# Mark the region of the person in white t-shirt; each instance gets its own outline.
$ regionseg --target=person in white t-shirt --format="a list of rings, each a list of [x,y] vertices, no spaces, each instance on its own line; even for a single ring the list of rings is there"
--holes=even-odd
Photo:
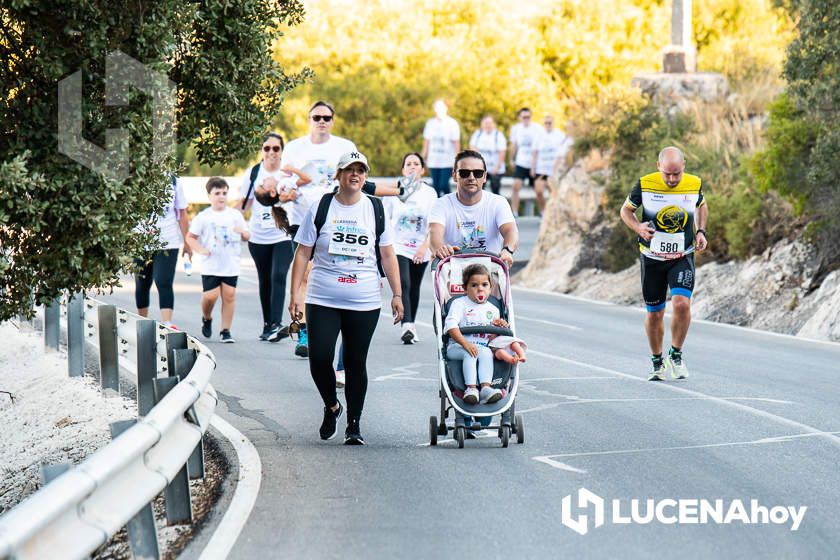
[[[428,236],[430,211],[437,198],[435,190],[420,179],[425,172],[424,161],[421,155],[413,152],[405,155],[403,159],[402,176],[408,178],[406,191],[400,197],[384,197],[383,202],[394,236],[394,244],[399,267],[404,312],[401,337],[404,344],[412,344],[419,341],[414,323],[419,305],[420,290],[424,274],[431,256]]]
[[[234,311],[236,287],[240,269],[241,239],[249,240],[250,234],[242,214],[227,205],[229,186],[222,177],[211,177],[205,185],[211,205],[196,216],[190,225],[187,240],[194,252],[204,257],[201,266],[203,295],[201,300],[202,320],[202,334],[207,338],[212,337],[212,312],[219,295],[222,300],[220,341],[226,343],[235,342],[230,332]]]
[[[186,210],[188,205],[182,184],[173,175],[171,185],[171,198],[157,217],[155,227],[158,239],[164,247],[155,251],[148,262],[141,259],[134,261],[138,268],[135,274],[135,301],[138,315],[148,318],[152,281],[157,288],[161,318],[165,325],[174,328],[172,317],[174,306],[174,295],[173,284],[179,250],[183,246],[182,254],[190,260],[192,256],[192,249],[184,242],[190,225]]]
[[[504,134],[497,128],[492,115],[486,115],[482,118],[479,130],[475,131],[470,139],[469,148],[481,153],[488,165],[488,180],[492,193],[500,194],[501,180],[505,172],[505,157],[507,149],[507,141]]]
[[[361,193],[369,168],[366,157],[358,152],[349,152],[341,157],[337,166],[338,191],[328,194],[329,206],[319,232],[316,222],[319,204],[311,206],[294,239],[298,244],[293,262],[289,311],[293,321],[302,318],[305,305],[309,333],[308,337],[310,372],[324,403],[324,417],[319,431],[321,439],[327,440],[335,436],[337,421],[343,410],[337,398],[333,363],[337,338],[340,331],[343,340],[346,377],[347,426],[344,443],[350,445],[364,444],[359,425],[367,387],[366,358],[378,322],[381,305],[379,263],[384,271],[392,291],[391,308],[395,324],[403,318],[403,308],[398,266],[390,229],[386,224],[378,240],[379,258],[376,251],[377,226],[376,209],[381,201]],[[304,274],[311,258],[314,263],[305,299],[301,290]]]
[[[482,190],[486,179],[486,166],[481,154],[472,150],[464,150],[456,156],[453,176],[457,184],[456,191],[437,200],[432,208],[429,220],[431,251],[439,258],[445,258],[452,255],[456,249],[466,250],[475,249],[499,254],[509,268],[513,263],[513,256],[518,244],[518,230],[510,207],[504,197]]]
[[[297,186],[308,183],[312,180],[301,170],[291,165],[281,168],[280,163],[284,142],[280,134],[272,132],[265,136],[261,150],[262,160],[244,173],[240,192],[246,193],[242,206],[243,213],[250,209],[249,228],[251,235],[248,248],[255,265],[258,277],[259,295],[263,320],[263,329],[258,340],[276,342],[288,336],[288,329],[282,326],[282,317],[285,306],[286,280],[293,256],[292,240],[288,232],[288,220],[284,208],[264,205],[255,196],[255,190],[262,188],[279,187],[279,200],[285,202],[297,199]]]
[[[542,214],[546,204],[544,192],[548,183],[548,178],[556,174],[559,167],[565,159],[572,145],[572,139],[563,132],[553,127],[554,117],[548,114],[544,118],[544,131],[538,138],[533,152],[532,159],[531,173],[534,178],[534,186],[539,214]]]
[[[432,106],[436,116],[427,121],[424,128],[421,154],[425,161],[430,173],[433,185],[439,197],[449,193],[449,180],[456,153],[460,151],[460,125],[452,118],[447,115],[448,107],[443,99],[437,99]]]
[[[532,114],[529,108],[523,107],[517,114],[518,122],[511,129],[509,138],[510,142],[510,164],[514,169],[514,181],[511,199],[511,205],[514,215],[518,216],[519,210],[520,192],[525,179],[533,186],[533,179],[531,171],[532,161],[532,151],[538,137],[542,132],[539,126],[532,124]]]

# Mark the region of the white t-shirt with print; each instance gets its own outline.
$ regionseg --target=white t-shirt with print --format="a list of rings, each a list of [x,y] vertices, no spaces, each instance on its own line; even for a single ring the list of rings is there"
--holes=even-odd
[[[510,134],[510,142],[517,144],[517,149],[514,161],[514,165],[530,169],[532,164],[532,151],[540,134],[543,130],[539,126],[532,124],[526,127],[521,123],[517,123],[512,126]]]
[[[167,203],[157,218],[155,228],[159,232],[158,237],[162,244],[164,249],[177,249],[182,246],[183,240],[178,219],[180,212],[185,211],[188,206],[188,202],[182,185],[180,180],[176,180],[175,184],[172,188],[172,194],[171,199]]]
[[[292,140],[286,145],[281,158],[281,168],[290,165],[303,171],[312,178],[311,182],[298,188],[300,195],[296,200],[288,202],[284,206],[288,214],[291,225],[300,225],[309,208],[321,199],[324,194],[333,190],[336,167],[341,156],[348,152],[357,151],[355,144],[349,140],[336,136],[331,135],[327,142],[317,144],[313,143],[310,137],[306,136]]]
[[[457,198],[457,192],[448,194],[435,201],[428,222],[444,224],[444,243],[462,248],[478,249],[497,253],[501,251],[503,239],[499,229],[502,225],[516,221],[515,220],[508,201],[503,197],[483,190],[479,202],[471,206],[465,206]]]
[[[437,193],[433,188],[424,183],[404,202],[395,196],[387,196],[382,198],[388,223],[392,230],[395,250],[396,254],[410,259],[414,257],[419,247],[425,240],[428,232],[429,218],[432,206],[437,199]],[[427,249],[422,262],[430,261],[431,252]]]
[[[499,170],[496,174],[502,174],[506,171],[504,155],[507,149],[507,141],[504,134],[497,129],[489,132],[479,129],[472,134],[470,141],[470,145],[480,152],[484,158],[489,173],[493,174],[493,171],[498,163],[500,153],[502,156],[502,161]]]
[[[559,130],[554,129],[550,132],[543,130],[536,143],[537,156],[537,160],[535,172],[540,175],[550,175],[553,170],[554,163],[558,157],[565,157],[572,144],[572,139]]]
[[[235,228],[246,229],[246,224],[243,216],[239,211],[229,207],[217,212],[212,207],[208,207],[197,215],[190,224],[189,232],[198,236],[200,244],[211,252],[210,257],[201,257],[200,267],[202,275],[227,277],[240,275],[241,236],[239,233],[234,232]]]
[[[249,227],[251,234],[250,243],[265,245],[291,240],[290,236],[277,227],[273,217],[272,208],[261,204],[255,199],[255,190],[260,183],[268,177],[272,177],[277,180],[279,189],[292,189],[296,187],[297,176],[290,176],[278,169],[274,171],[269,171],[261,164],[260,169],[254,183],[254,187],[249,196],[252,201]],[[250,187],[250,177],[252,168],[248,168],[244,174],[240,192],[247,193]]]
[[[453,300],[444,323],[444,333],[455,327],[461,328],[470,326],[489,325],[496,319],[500,318],[499,308],[487,301],[480,303],[473,302],[468,296],[464,295]],[[470,334],[464,336],[466,341],[477,345],[488,346],[490,334]],[[450,338],[450,346],[457,343]]]
[[[426,160],[426,167],[430,169],[435,168],[450,168],[454,167],[455,153],[453,142],[460,140],[460,126],[452,117],[446,116],[442,119],[434,117],[426,122],[423,133],[423,138],[428,141],[428,152]]]
[[[381,308],[380,281],[375,250],[376,226],[373,204],[365,194],[361,199],[353,205],[343,205],[333,197],[325,221],[316,240],[315,216],[318,204],[310,207],[295,237],[295,242],[308,247],[314,247],[313,268],[309,278],[306,302],[334,308],[365,311]],[[394,244],[387,224],[380,238],[380,247]]]

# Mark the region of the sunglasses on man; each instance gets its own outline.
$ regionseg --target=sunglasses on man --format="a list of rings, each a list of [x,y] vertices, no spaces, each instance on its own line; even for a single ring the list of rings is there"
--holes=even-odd
[[[486,171],[482,169],[458,169],[458,176],[463,179],[467,178],[471,175],[477,179],[484,177]]]
[[[333,118],[333,116],[327,115],[312,115],[311,117],[314,122],[321,122],[322,120],[325,122],[330,122]]]
[[[280,146],[263,146],[263,151],[267,153],[271,151],[272,151],[276,153],[280,152],[281,148]]]

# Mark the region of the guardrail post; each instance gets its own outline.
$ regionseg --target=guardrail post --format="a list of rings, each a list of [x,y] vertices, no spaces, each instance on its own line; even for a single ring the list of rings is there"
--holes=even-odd
[[[185,463],[164,490],[166,516],[168,524],[192,523],[192,516],[191,499],[187,464]],[[177,377],[168,377],[155,380],[156,399],[158,402],[171,390],[176,386],[179,381]]]
[[[137,376],[137,392],[138,412],[139,416],[146,416],[155,404],[155,389],[154,382],[157,375],[157,328],[155,320],[144,319],[136,322],[137,346],[136,364]]]
[[[103,392],[106,396],[118,396],[120,388],[118,357],[117,322],[116,305],[100,305],[97,310],[98,317],[99,350],[101,385]]]
[[[148,503],[126,524],[129,543],[134,558],[141,559],[151,559],[158,560],[160,556],[157,531],[152,504]],[[113,440],[136,423],[136,420],[123,420],[111,424],[111,434]]]
[[[45,304],[44,323],[45,349],[49,351],[59,351],[60,329],[60,300],[57,298]]]
[[[68,372],[71,377],[84,375],[84,297],[82,293],[72,294],[68,301],[67,310],[68,354]]]
[[[173,366],[174,358],[174,351],[178,349],[184,349],[188,348],[187,339],[187,334],[184,332],[172,332],[165,335],[166,350],[167,358],[167,376],[176,376]],[[179,376],[179,379],[183,379],[185,376]]]
[[[169,371],[171,376],[176,376],[179,380],[183,380],[190,372],[197,359],[197,352],[193,349],[173,349],[172,354],[172,360]],[[205,475],[204,459],[203,436],[190,456],[187,463],[187,470],[191,479],[203,479]]]
[[[71,464],[62,462],[64,463],[48,464],[41,465],[41,476],[43,484],[47,485],[62,474],[71,469]]]

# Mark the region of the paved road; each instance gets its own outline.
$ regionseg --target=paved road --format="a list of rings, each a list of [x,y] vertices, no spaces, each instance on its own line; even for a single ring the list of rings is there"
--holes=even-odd
[[[450,440],[433,449],[427,445],[427,417],[438,412],[436,360],[430,324],[431,293],[427,282],[421,304],[419,345],[402,346],[397,329],[383,316],[376,333],[369,363],[369,389],[362,427],[368,446],[350,447],[317,439],[322,409],[305,360],[293,357],[291,342],[258,343],[259,320],[255,274],[246,258],[233,329],[237,345],[210,344],[220,363],[213,382],[222,400],[218,412],[254,442],[263,462],[263,484],[255,508],[231,558],[383,558],[622,557],[753,558],[836,557],[840,541],[838,465],[840,450],[840,413],[837,405],[840,346],[699,322],[693,325],[684,354],[693,376],[684,382],[645,382],[647,361],[640,310],[515,289],[518,330],[531,346],[516,407],[526,418],[527,443],[502,449],[494,433],[470,442],[460,451]],[[790,525],[719,524],[617,524],[611,519],[610,500],[623,499],[620,512],[627,516],[632,498],[647,499],[722,499],[726,511],[732,499],[757,500],[764,506],[808,506],[800,528],[793,532]],[[594,528],[592,510],[573,507],[572,516],[589,513],[589,533],[581,536],[561,523],[561,503],[565,495],[576,497],[582,486],[608,501],[606,524]],[[199,278],[177,275],[177,325],[193,333],[199,332]],[[129,308],[133,305],[129,286],[108,298]]]

